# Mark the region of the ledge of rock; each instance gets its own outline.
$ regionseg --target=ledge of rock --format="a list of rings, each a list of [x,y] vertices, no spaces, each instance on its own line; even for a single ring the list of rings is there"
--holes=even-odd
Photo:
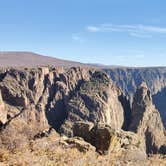
[[[116,152],[125,158],[133,160],[145,160],[146,158],[145,146],[143,141],[138,135],[131,132],[127,132],[122,130],[116,131],[106,124],[101,124],[93,125],[93,123],[80,122],[76,122],[74,126],[74,135],[77,136],[81,137],[85,140],[91,144],[96,147],[97,152],[101,154],[105,154],[109,153]]]

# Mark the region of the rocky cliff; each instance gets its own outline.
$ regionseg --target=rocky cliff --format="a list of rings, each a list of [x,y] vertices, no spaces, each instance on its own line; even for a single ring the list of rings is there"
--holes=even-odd
[[[109,125],[113,128],[117,130],[121,129],[124,122],[124,111],[123,106],[119,98],[122,94],[120,90],[114,85],[108,76],[104,73],[100,71],[94,71],[96,72],[92,73],[88,81],[84,81],[80,86],[78,90],[69,101],[66,106],[66,109],[68,113],[68,115],[64,125],[61,128],[61,130],[70,135],[72,135],[71,131],[72,129],[73,124],[77,121],[87,121],[95,123],[93,124],[100,123],[104,123]]]
[[[152,98],[150,92],[147,87],[146,83],[143,82],[139,87],[135,93],[133,102],[132,109],[131,123],[129,129],[134,132],[138,134],[139,136],[144,138],[146,146],[146,152],[149,153],[155,153],[159,152],[161,147],[165,144],[165,140],[166,138],[164,134],[164,129],[162,121],[159,113],[156,109],[152,102]]]
[[[54,127],[54,128],[58,128],[61,124],[65,118],[67,114],[66,109],[66,104],[71,96],[72,96],[74,92],[81,85],[79,85],[83,80],[87,80],[89,77],[89,70],[78,68],[72,68],[68,70],[61,68],[52,68],[42,67],[44,68],[18,69],[11,69],[3,70],[0,75],[1,79],[0,80],[0,92],[1,90],[0,101],[1,113],[4,112],[0,119],[2,124],[6,123],[11,119],[17,116],[19,116],[25,120],[29,123],[38,123],[38,128],[41,128],[41,130],[48,127],[48,124]]]
[[[28,122],[34,123],[38,123],[38,127],[42,129],[47,128],[49,125],[58,130],[61,125],[64,121],[72,123],[73,121],[84,120],[90,121],[96,123],[102,122],[110,125],[116,129],[120,129],[124,122],[124,112],[123,107],[124,101],[127,102],[121,91],[113,84],[109,77],[105,73],[100,71],[96,71],[92,69],[84,68],[72,68],[68,69],[60,68],[52,68],[42,67],[44,68],[18,69],[6,69],[1,72],[0,87],[1,92],[0,99],[1,112],[4,116],[1,116],[1,123],[4,124],[13,118],[19,116],[24,119]]]
[[[166,126],[166,110],[165,112],[166,104],[166,92],[166,68],[164,67],[144,68],[130,68],[122,67],[116,68],[117,67],[114,68],[104,69],[110,76],[114,83],[119,87],[120,87],[124,94],[128,96],[130,100],[130,104],[132,104],[133,98],[137,88],[142,82],[146,82],[147,86],[150,91],[152,95],[153,102],[156,107],[159,111],[163,121],[165,128]]]

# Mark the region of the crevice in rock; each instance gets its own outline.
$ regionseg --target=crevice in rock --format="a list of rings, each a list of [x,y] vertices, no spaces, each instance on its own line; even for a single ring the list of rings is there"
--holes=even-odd
[[[7,74],[7,72],[3,72],[5,73],[0,73],[0,82],[3,81],[3,80]]]
[[[162,145],[160,148],[159,152],[162,154],[166,155],[166,145]]]
[[[40,132],[35,135],[34,134],[33,140],[40,139],[44,137],[48,137],[51,133],[53,130],[53,128],[51,127],[48,129]]]
[[[57,126],[58,125],[56,121],[57,121],[56,116],[56,106],[53,107],[55,108],[50,108],[51,102],[53,101],[54,97],[55,94],[57,90],[56,87],[55,82],[56,84],[56,80],[54,77],[54,82],[52,86],[50,83],[49,84],[49,80],[46,76],[46,78],[44,82],[44,86],[45,86],[44,88],[46,91],[47,85],[49,90],[49,95],[46,106],[45,107],[45,112],[49,125],[53,127],[53,128],[57,130],[58,129]],[[48,85],[50,84],[50,88]],[[60,109],[59,111],[61,111]]]
[[[148,131],[148,128],[145,133],[145,137],[146,151],[147,154],[157,154],[158,150],[158,149],[153,143],[152,139],[153,139],[151,134],[152,133]]]
[[[26,103],[25,102],[25,98],[21,96],[15,95],[17,96],[13,96],[10,92],[9,89],[8,89],[5,87],[0,87],[3,101],[4,101],[10,105],[17,106],[21,106],[25,107]]]
[[[37,102],[36,107],[37,111],[38,109],[37,105],[41,102],[43,95],[45,95],[45,92],[48,87],[47,85],[50,84],[49,81],[48,75],[45,75],[44,78],[43,83],[44,89],[43,87],[42,95],[40,96],[38,101]]]
[[[25,109],[23,108],[22,108],[19,113],[18,113],[12,117],[9,117],[8,121],[4,124],[1,123],[0,126],[0,132],[4,130],[10,123],[11,121],[21,115]]]
[[[28,81],[28,88],[32,91],[33,91],[33,87],[35,82],[35,80],[36,79],[32,78]]]
[[[155,106],[159,112],[161,116],[165,129],[166,127],[166,115],[165,111],[166,105],[166,87],[162,89],[160,89],[162,90],[158,92],[152,96],[153,102]]]
[[[127,96],[121,95],[118,97],[120,102],[121,102],[124,112],[124,122],[122,126],[122,129],[126,131],[130,130],[129,129],[129,128],[131,121],[131,112],[130,101],[125,97]]]
[[[68,94],[65,94],[65,92],[60,90],[58,88],[56,84],[57,81],[59,81],[55,76],[54,78],[54,82],[49,89],[49,96],[48,101],[46,107],[46,115],[49,125],[51,125],[56,131],[60,131],[59,130],[61,126],[67,118],[68,117],[67,106],[66,106],[69,100],[75,95],[78,90],[79,92],[80,87],[83,82],[83,80],[78,80],[77,84],[74,89],[69,91]],[[52,108],[51,105],[54,100],[55,95],[58,91],[59,90],[60,92],[60,93],[62,96],[59,100],[58,99]],[[48,84],[48,81],[50,80],[46,80],[47,84],[46,83],[45,88]]]
[[[78,91],[79,91],[81,86],[84,82],[84,80],[79,80],[75,88],[74,90],[73,88],[73,90],[69,92],[69,94],[64,96],[62,101],[63,103],[64,113],[65,111],[64,117],[60,122],[58,127],[58,131],[57,129],[58,133],[61,126],[67,118],[68,117],[67,104],[70,99],[75,95],[76,95]]]

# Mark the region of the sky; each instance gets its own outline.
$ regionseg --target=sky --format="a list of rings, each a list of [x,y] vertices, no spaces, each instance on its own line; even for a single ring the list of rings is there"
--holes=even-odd
[[[109,65],[138,66],[166,66],[166,0],[0,0],[0,51],[28,51],[59,58],[88,63],[93,63]]]

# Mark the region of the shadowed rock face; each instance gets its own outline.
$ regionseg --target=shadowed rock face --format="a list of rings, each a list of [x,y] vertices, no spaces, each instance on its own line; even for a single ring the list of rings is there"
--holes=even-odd
[[[166,128],[166,87],[164,88],[163,88],[155,94],[152,96],[153,100],[153,102],[156,107],[159,111],[164,125]]]
[[[146,149],[147,153],[155,153],[159,152],[160,148],[165,142],[164,128],[162,122],[159,112],[156,109],[152,102],[152,98],[150,92],[147,87],[146,83],[142,83],[139,88],[138,88],[134,97],[132,109],[132,117],[130,126],[130,130],[135,132],[142,137],[144,137],[146,145]]]

